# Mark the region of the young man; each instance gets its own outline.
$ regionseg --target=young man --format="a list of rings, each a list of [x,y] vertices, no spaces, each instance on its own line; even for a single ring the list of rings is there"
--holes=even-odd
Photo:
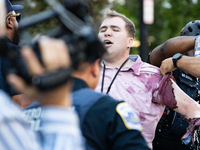
[[[164,105],[167,105],[171,108],[176,108],[179,104],[181,108],[176,110],[184,114],[184,111],[180,109],[188,105],[183,104],[184,103],[181,99],[176,97],[177,103],[173,99],[174,97],[172,93],[172,87],[169,82],[170,82],[168,77],[163,78],[160,72],[159,68],[156,67],[141,61],[141,58],[137,55],[129,56],[130,47],[132,45],[135,32],[135,27],[133,23],[125,16],[114,11],[108,11],[103,19],[99,32],[99,36],[102,41],[107,49],[107,53],[103,56],[103,66],[101,70],[101,76],[96,90],[106,93],[119,100],[124,100],[130,104],[139,116],[143,129],[142,133],[148,143],[149,147],[152,148],[152,141],[154,137],[156,127],[159,120],[164,110]],[[168,92],[160,92],[166,90],[164,89],[168,89]]]
[[[73,76],[74,81],[73,98],[73,103],[79,115],[82,132],[86,140],[86,149],[91,150],[91,149],[100,150],[129,150],[136,149],[140,150],[144,150],[149,149],[146,142],[141,134],[142,129],[138,118],[136,114],[132,109],[131,106],[124,102],[120,102],[115,100],[107,95],[102,94],[94,91],[99,79],[100,67],[100,60],[104,54],[105,50],[102,45],[102,49],[97,50],[93,47],[89,49],[86,49],[84,53],[86,57],[84,61],[79,60],[77,64],[78,68],[74,70]]]

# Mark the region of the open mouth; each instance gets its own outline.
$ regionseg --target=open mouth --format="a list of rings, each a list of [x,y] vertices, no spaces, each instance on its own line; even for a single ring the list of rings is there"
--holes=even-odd
[[[109,40],[105,40],[104,43],[105,46],[108,47],[112,45],[113,43]]]

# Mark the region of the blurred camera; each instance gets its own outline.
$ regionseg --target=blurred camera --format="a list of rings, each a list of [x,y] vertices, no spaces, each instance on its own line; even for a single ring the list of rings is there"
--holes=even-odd
[[[44,11],[29,17],[22,19],[19,24],[19,32],[22,32],[28,28],[45,21],[49,19],[55,18],[59,21],[59,25],[52,29],[46,32],[44,35],[55,38],[63,39],[67,44],[72,61],[72,66],[69,68],[63,69],[53,73],[48,73],[42,76],[33,77],[29,75],[25,64],[21,58],[20,51],[15,51],[7,47],[5,43],[5,39],[1,38],[0,42],[1,46],[0,55],[5,57],[9,59],[13,62],[14,66],[13,70],[19,75],[24,78],[27,83],[32,84],[36,86],[43,91],[52,89],[66,82],[70,77],[71,73],[73,69],[78,67],[79,63],[85,59],[88,59],[85,54],[94,49],[98,52],[98,48],[99,49],[105,48],[90,25],[89,20],[88,8],[86,4],[78,0],[65,0],[61,3],[54,0],[45,0],[50,7],[50,9]],[[42,61],[40,56],[40,52],[38,44],[38,39],[27,44],[31,46],[37,55],[42,65]]]

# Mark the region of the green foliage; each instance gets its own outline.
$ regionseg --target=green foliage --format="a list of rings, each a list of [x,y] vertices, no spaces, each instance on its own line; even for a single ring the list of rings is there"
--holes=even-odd
[[[149,48],[150,50],[159,45],[168,39],[177,36],[179,36],[181,29],[189,22],[193,20],[199,20],[199,13],[198,13],[200,9],[200,1],[198,0],[196,4],[191,1],[193,0],[183,0],[179,1],[171,0],[154,0],[155,4],[155,9],[154,7],[155,15],[155,20],[154,24],[149,26],[149,35],[154,36],[155,40]],[[163,2],[168,2],[171,6],[171,8],[166,8],[161,5],[165,3]]]
[[[195,20],[199,20],[200,0],[196,0],[196,4],[194,0],[154,0],[154,23],[151,25],[147,25],[148,29],[148,33],[149,51],[162,43],[168,39],[173,37],[178,36],[182,28],[190,21]],[[140,0],[125,0],[126,3],[123,5],[119,4],[116,0],[112,3],[108,3],[108,0],[87,0],[89,8],[89,12],[91,16],[91,21],[96,29],[98,30],[102,15],[102,11],[103,11],[105,7],[109,7],[119,12],[124,14],[131,19],[134,23],[136,27],[136,40],[139,40],[139,30],[139,26]],[[25,8],[25,12],[26,16],[31,15],[44,10],[48,8],[48,7],[44,0],[24,0]],[[36,34],[42,32],[52,26],[55,26],[55,20],[50,20],[42,24],[37,26],[28,31],[32,34]],[[130,52],[138,53],[138,48],[133,48]],[[170,6],[172,7],[165,7]]]
[[[24,4],[25,9],[24,9],[26,17],[37,14],[38,13],[50,8],[45,1],[46,0],[27,0],[29,1],[25,1]],[[32,37],[36,36],[38,34],[42,34],[56,26],[58,23],[59,22],[55,19],[51,19],[53,18],[50,19],[45,21],[34,26],[29,28],[27,31]]]
[[[24,5],[25,7],[26,14],[27,16],[35,14],[44,10],[48,8],[48,6],[46,2],[44,1],[46,0],[36,0],[32,1],[34,0],[28,0],[30,1],[25,1]]]
[[[148,35],[149,51],[161,44],[170,38],[177,36],[179,36],[181,29],[189,22],[193,20],[200,20],[199,15],[200,5],[200,1],[196,0],[196,4],[195,1],[191,0],[182,0],[178,1],[172,0],[154,0],[154,23],[151,25],[147,25],[148,29]],[[126,4],[125,5],[121,5],[114,3],[114,4],[113,8],[118,11],[125,14],[128,17],[135,23],[137,32],[136,33],[136,39],[139,39],[139,30],[143,30],[139,28],[139,7],[140,9],[139,2],[141,0],[126,0]],[[172,7],[167,7],[167,6],[171,6]]]
[[[102,17],[101,9],[102,10],[106,6],[108,5],[108,1],[106,0],[88,0],[89,12],[89,13],[91,16],[91,22],[92,22],[95,29],[98,30]]]
[[[101,21],[101,15],[100,10],[106,6],[104,5],[108,5],[108,1],[106,0],[88,0],[89,11],[90,17],[91,15],[90,19],[93,24],[94,28],[98,29],[100,21]],[[25,12],[26,17],[29,16],[36,14],[39,12],[41,12],[49,8],[49,7],[45,1],[46,0],[24,0]],[[45,33],[43,32],[47,31],[52,28],[56,26],[58,22],[57,23],[56,19],[51,19],[44,22],[34,26],[28,29],[29,34],[33,37],[38,34]],[[63,0],[59,0],[57,1],[61,1]]]

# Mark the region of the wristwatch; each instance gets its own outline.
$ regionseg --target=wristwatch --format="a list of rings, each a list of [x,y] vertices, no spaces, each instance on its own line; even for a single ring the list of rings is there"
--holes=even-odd
[[[177,61],[181,58],[183,54],[179,53],[178,53],[174,55],[173,56],[172,58],[174,67],[177,68]]]

